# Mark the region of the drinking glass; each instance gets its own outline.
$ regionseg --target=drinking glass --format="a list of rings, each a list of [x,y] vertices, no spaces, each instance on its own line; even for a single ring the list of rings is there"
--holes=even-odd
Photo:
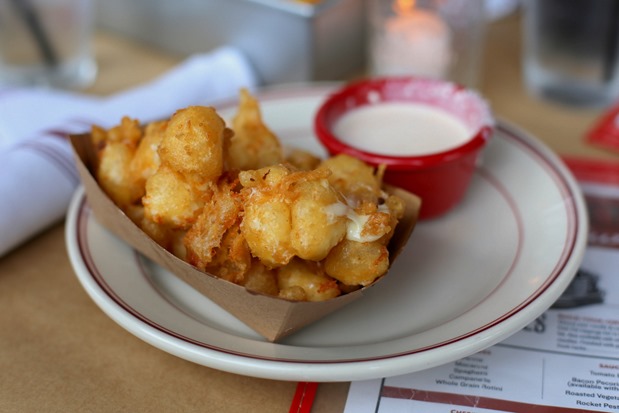
[[[618,57],[619,35],[619,0],[529,0],[524,3],[524,23],[523,27],[524,41],[523,57],[525,85],[531,93],[537,96],[566,104],[586,106],[606,106],[619,97],[619,65]]]
[[[93,22],[93,0],[0,0],[0,85],[11,86],[37,85],[58,88],[78,88],[87,86],[94,81],[96,74],[96,65],[91,50],[91,45]]]

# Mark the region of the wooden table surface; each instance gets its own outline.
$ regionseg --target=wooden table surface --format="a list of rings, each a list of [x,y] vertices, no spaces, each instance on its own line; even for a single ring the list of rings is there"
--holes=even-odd
[[[142,412],[165,411],[194,412],[287,412],[294,394],[296,383],[251,378],[218,371],[183,360],[155,348],[130,334],[105,315],[86,294],[75,276],[68,259],[64,241],[64,223],[59,223],[0,259],[0,412]],[[541,101],[530,96],[523,88],[520,57],[520,22],[517,14],[493,23],[488,30],[480,90],[490,103],[496,115],[530,132],[560,154],[617,160],[617,155],[591,146],[583,141],[583,136],[602,113],[602,109],[577,109]],[[155,78],[180,61],[181,56],[173,56],[117,36],[102,33],[97,35],[95,49],[100,71],[96,83],[86,92],[107,95]],[[313,412],[342,412],[349,383],[324,383],[319,385]]]

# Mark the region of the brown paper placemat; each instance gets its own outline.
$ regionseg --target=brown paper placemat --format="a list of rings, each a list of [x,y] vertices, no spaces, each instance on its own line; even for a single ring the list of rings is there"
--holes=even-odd
[[[153,347],[130,334],[107,317],[87,295],[74,274],[65,251],[63,225],[54,228],[0,261],[0,367],[0,412],[109,412],[113,411],[142,412],[166,411],[201,412],[232,412],[236,411],[271,412],[288,411],[297,383],[259,379],[222,372],[183,360]]]

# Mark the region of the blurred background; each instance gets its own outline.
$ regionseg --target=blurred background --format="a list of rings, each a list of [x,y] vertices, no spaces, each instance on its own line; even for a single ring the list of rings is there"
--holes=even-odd
[[[255,68],[262,83],[272,83],[343,78],[362,68],[365,62],[365,2],[357,0],[328,0],[316,1],[277,0],[180,0],[172,2],[163,0],[110,0],[96,2],[96,24],[105,29],[128,36],[179,55],[205,52],[225,44],[237,47],[245,53]]]
[[[370,64],[370,43],[374,29],[370,22],[373,9],[379,3],[391,7],[400,3],[413,9],[416,2],[398,1],[321,0],[180,0],[173,2],[162,0],[110,0],[97,2],[96,21],[101,28],[130,37],[179,55],[206,51],[223,44],[234,45],[244,52],[254,66],[261,82],[265,84],[305,81],[340,80],[362,74]],[[488,12],[488,18],[493,19],[512,11],[518,6],[516,0],[474,0],[420,1],[416,8],[435,8],[439,5],[446,6],[459,13],[459,21],[467,24],[466,30],[474,32],[471,54],[483,49],[484,7]]]
[[[325,0],[319,1],[271,0],[179,0],[172,2],[164,0],[109,0],[97,2],[96,19],[99,27],[128,36],[179,55],[205,52],[225,44],[237,47],[245,53],[256,70],[262,83],[276,83],[300,81],[341,79],[361,70],[365,63],[365,2],[357,0]]]
[[[568,2],[560,0],[176,0],[0,0],[0,85],[45,85],[57,88],[86,89],[95,82],[100,66],[108,72],[121,63],[107,64],[99,46],[106,34],[142,45],[178,61],[190,55],[203,54],[223,46],[233,47],[247,59],[259,85],[317,81],[349,80],[362,76],[414,75],[448,79],[472,88],[482,88],[490,56],[496,57],[494,34],[507,18],[512,24],[510,36],[500,36],[506,55],[521,70],[516,77],[531,96],[582,107],[610,105],[619,95],[619,2],[612,0],[575,0]],[[130,60],[131,56],[126,53],[119,59]]]

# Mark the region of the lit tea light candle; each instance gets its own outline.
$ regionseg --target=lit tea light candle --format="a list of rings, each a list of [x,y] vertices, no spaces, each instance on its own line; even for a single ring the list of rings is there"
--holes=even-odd
[[[360,107],[345,114],[334,124],[334,134],[343,142],[364,151],[377,154],[402,157],[424,155],[442,152],[459,146],[470,140],[473,136],[464,123],[454,116],[444,110],[423,104],[396,102],[385,102]]]
[[[450,61],[450,54],[451,36],[449,26],[442,20],[440,16],[432,11],[415,7],[415,0],[396,0],[392,6],[396,16],[389,17],[384,23],[384,27],[379,28],[372,49],[375,73],[381,75],[397,75],[408,74],[438,78],[446,78]]]

